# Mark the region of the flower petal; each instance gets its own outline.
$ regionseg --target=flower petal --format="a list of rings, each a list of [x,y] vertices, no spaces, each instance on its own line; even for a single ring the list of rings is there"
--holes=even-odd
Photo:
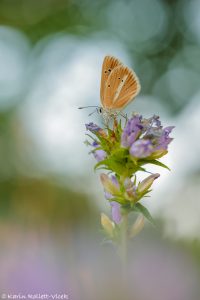
[[[110,203],[112,210],[112,218],[115,223],[119,224],[121,220],[121,210],[120,212],[121,205],[118,203],[114,201],[110,202]]]

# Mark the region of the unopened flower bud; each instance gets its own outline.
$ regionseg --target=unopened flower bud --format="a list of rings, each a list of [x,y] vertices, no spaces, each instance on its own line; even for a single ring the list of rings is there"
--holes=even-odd
[[[114,195],[115,195],[119,194],[120,190],[119,189],[119,185],[117,181],[117,179],[115,183],[108,175],[102,173],[101,175],[100,173],[100,178],[105,190],[106,191],[111,194]]]
[[[138,216],[136,220],[133,224],[131,228],[130,229],[129,233],[129,237],[132,238],[138,234],[139,233],[140,233],[144,226],[144,222],[145,220],[143,215],[142,214]]]
[[[149,176],[141,182],[139,183],[138,187],[137,192],[142,194],[146,192],[150,188],[154,181],[156,179],[161,175],[157,173],[155,174],[153,174]]]
[[[113,237],[113,233],[115,226],[114,222],[112,222],[106,214],[102,213],[101,214],[101,224],[103,228],[110,237]]]

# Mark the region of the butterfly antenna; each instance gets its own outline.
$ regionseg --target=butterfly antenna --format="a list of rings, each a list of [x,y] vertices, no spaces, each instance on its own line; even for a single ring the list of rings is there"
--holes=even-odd
[[[99,108],[99,106],[86,106],[82,107],[78,107],[78,109],[91,108]]]

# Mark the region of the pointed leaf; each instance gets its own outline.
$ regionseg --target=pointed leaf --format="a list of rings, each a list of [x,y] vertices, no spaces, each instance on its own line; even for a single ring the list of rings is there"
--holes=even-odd
[[[147,208],[145,207],[141,204],[140,203],[136,203],[134,207],[133,206],[133,210],[137,211],[143,214],[146,219],[152,224],[155,226],[156,225],[154,220]]]
[[[93,136],[87,133],[85,135],[92,139],[93,141],[97,141]]]
[[[163,163],[157,160],[153,160],[152,162],[151,160],[151,164],[154,164],[169,170],[170,171],[171,171],[169,167]]]
[[[169,169],[167,170],[171,171],[170,168],[163,163],[157,160],[141,160],[138,162],[140,165],[149,164],[147,163],[157,165],[164,168]]]
[[[112,197],[114,198],[109,199],[110,202],[114,201],[121,204],[121,205],[125,205],[128,204],[129,205],[128,201],[122,197],[116,196]]]
[[[98,170],[96,169],[100,166],[104,166],[102,165],[106,166],[106,161],[108,160],[104,159],[106,160],[103,160],[99,162],[94,166],[94,170]]]

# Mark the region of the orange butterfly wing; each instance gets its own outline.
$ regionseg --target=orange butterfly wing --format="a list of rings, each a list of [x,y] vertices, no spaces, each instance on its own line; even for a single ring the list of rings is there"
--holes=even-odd
[[[100,93],[101,102],[103,107],[104,107],[104,103],[105,99],[104,96],[105,88],[107,80],[113,69],[122,64],[118,59],[112,56],[105,56],[102,66],[101,82]]]
[[[111,109],[115,110],[115,109],[119,110],[125,107],[133,98],[137,96],[140,91],[140,84],[138,79],[135,73],[127,67],[123,65],[119,65],[113,69],[108,77],[106,82],[105,85],[103,99],[102,104],[105,109]]]

